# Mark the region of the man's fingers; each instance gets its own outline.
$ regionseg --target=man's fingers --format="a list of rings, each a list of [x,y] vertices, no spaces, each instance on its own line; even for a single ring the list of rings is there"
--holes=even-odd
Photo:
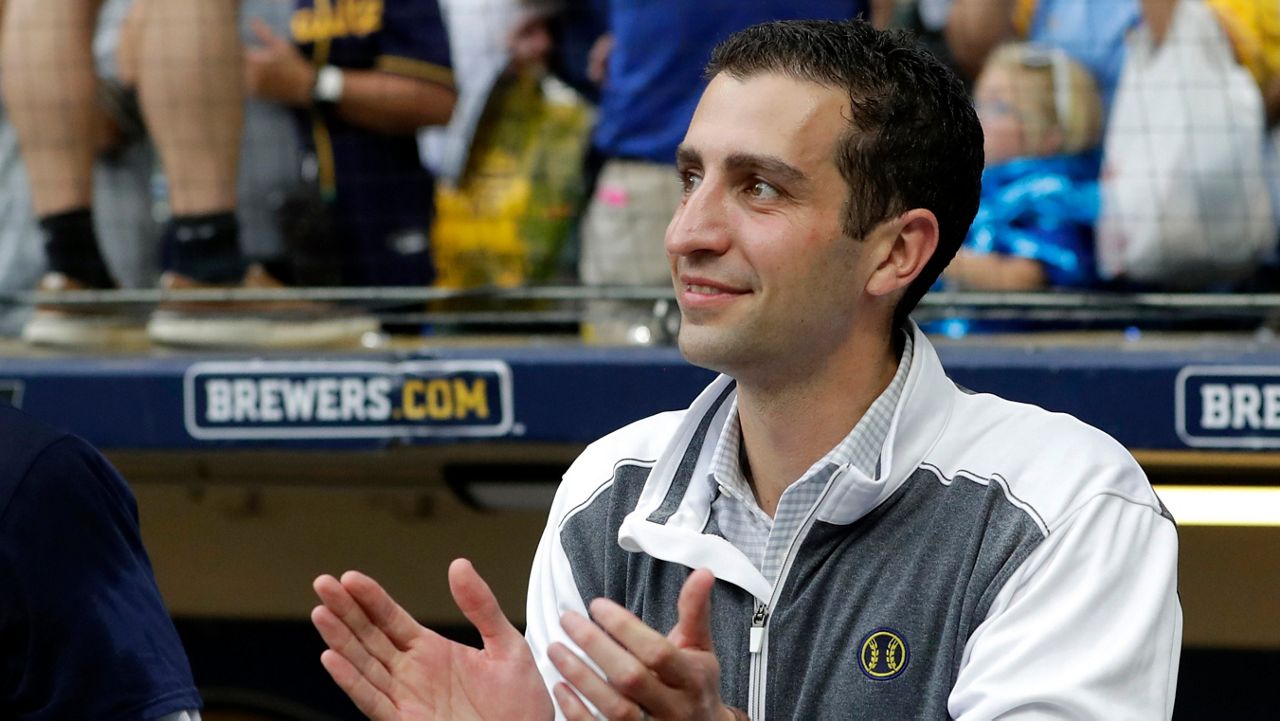
[[[597,599],[591,603],[591,613],[597,624],[656,676],[665,687],[680,689],[698,688],[705,680],[705,669],[692,661],[684,650],[703,650],[699,647],[685,646],[649,627],[640,619],[623,607],[608,599]],[[669,636],[681,637],[678,624]],[[609,679],[613,682],[612,672]]]
[[[568,635],[605,675],[611,694],[599,692],[593,683],[583,688],[561,668],[562,672],[589,701],[612,718],[616,717],[608,707],[616,707],[618,694],[642,705],[660,716],[675,714],[680,710],[673,687],[688,686],[687,675],[676,669],[681,665],[676,653],[656,655],[647,649],[637,653],[623,646],[600,626],[576,613],[570,612],[561,617],[561,625]],[[628,625],[621,635],[634,640],[647,632],[673,651],[670,642],[613,602],[603,601],[621,613],[613,615],[615,621],[624,614],[630,617],[610,624],[615,628]],[[573,653],[563,660],[568,667],[584,666],[598,680],[598,675]],[[592,604],[593,612],[603,603],[599,599]],[[661,672],[649,665],[650,660],[662,667]]]
[[[455,559],[449,567],[448,576],[451,593],[458,607],[481,635],[485,648],[496,653],[503,653],[526,648],[524,638],[503,613],[490,587],[466,559]]]
[[[428,632],[373,579],[357,571],[346,571],[341,578],[341,585],[357,605],[356,611],[363,613],[372,624],[400,651],[408,650],[413,642]],[[383,648],[371,649],[380,660],[387,660],[382,654]]]
[[[346,624],[341,621],[328,607],[321,605],[312,610],[311,621],[326,644],[381,692],[388,693],[393,686],[392,678],[386,666],[372,655]]]
[[[363,647],[377,660],[389,668],[395,656],[402,649],[388,635],[388,630],[370,616],[344,583],[327,574],[314,580],[313,587],[323,604],[356,636]]]
[[[574,690],[569,693],[557,692],[553,687],[553,694],[561,704],[561,708],[569,719],[578,718],[591,719],[596,718],[588,712],[584,715],[569,715],[569,708],[587,711],[581,699],[586,699],[608,719],[642,719],[639,703],[635,696],[627,696],[612,677],[607,681],[564,645],[553,642],[547,649],[548,658]],[[664,704],[652,698],[646,698],[644,703],[662,717],[679,712],[678,704]]]
[[[595,721],[596,717],[567,683],[558,683],[553,688],[552,692],[557,704],[567,721]]]
[[[714,651],[711,633],[711,594],[715,579],[712,573],[705,569],[698,569],[691,574],[683,585],[677,604],[678,621],[667,637],[678,647]]]
[[[558,643],[551,643],[547,649],[547,656],[562,676],[576,691],[592,701],[601,710],[618,705],[625,700],[617,690],[609,686],[608,682],[567,647]]]
[[[323,652],[320,659],[323,666],[339,687],[343,690],[362,713],[374,721],[395,721],[394,706],[389,698],[368,681],[348,660],[336,651],[330,649]]]

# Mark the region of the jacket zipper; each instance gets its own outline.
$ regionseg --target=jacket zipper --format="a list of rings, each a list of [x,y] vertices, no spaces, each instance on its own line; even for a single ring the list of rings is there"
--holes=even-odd
[[[763,684],[765,679],[764,667],[767,663],[767,647],[765,636],[769,605],[757,602],[749,637],[749,649],[751,654],[748,716],[751,721],[764,718],[763,700],[764,696]]]
[[[834,472],[790,543],[768,603],[756,603],[749,634],[750,674],[748,713],[750,721],[766,721],[765,713],[768,649],[768,621],[771,609],[775,606],[793,561],[793,557],[800,540],[806,535],[818,510],[840,476],[847,471],[847,463]]]

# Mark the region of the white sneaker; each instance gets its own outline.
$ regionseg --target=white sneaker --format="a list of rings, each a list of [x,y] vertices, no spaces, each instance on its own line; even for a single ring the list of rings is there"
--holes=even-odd
[[[147,326],[147,334],[155,343],[173,346],[213,348],[287,349],[361,347],[366,335],[380,331],[379,321],[370,314],[348,310],[329,304],[298,300],[238,302],[180,301],[180,291],[222,287],[202,283],[181,274],[166,272],[161,279],[161,288],[174,293],[173,299],[163,303],[152,314]],[[274,289],[287,287],[258,264],[252,264],[238,287],[257,289]]]
[[[134,346],[145,340],[141,318],[128,316],[118,308],[106,308],[78,305],[37,305],[31,317],[23,327],[21,337],[28,344],[65,349],[98,349]],[[42,276],[37,287],[38,291],[50,293],[89,290],[89,286],[62,273],[50,272]]]

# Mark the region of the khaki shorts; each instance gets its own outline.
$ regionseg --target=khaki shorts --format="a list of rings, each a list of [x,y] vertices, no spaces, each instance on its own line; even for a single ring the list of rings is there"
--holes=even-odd
[[[681,199],[681,189],[674,165],[625,160],[610,160],[604,165],[581,227],[580,280],[585,285],[670,286],[670,273],[664,245],[666,229]],[[587,320],[583,335],[588,341],[607,344],[656,342],[660,340],[653,304],[612,301],[590,301],[586,307]]]

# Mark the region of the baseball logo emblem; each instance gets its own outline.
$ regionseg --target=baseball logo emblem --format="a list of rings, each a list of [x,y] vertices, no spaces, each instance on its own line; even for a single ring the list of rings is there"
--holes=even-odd
[[[859,665],[864,674],[874,680],[888,680],[896,677],[904,671],[910,661],[909,648],[902,634],[892,629],[880,628],[866,635],[860,644]]]

